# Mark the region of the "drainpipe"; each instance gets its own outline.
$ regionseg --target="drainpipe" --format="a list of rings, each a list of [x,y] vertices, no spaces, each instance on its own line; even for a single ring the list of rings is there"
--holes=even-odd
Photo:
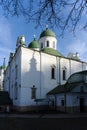
[[[41,67],[41,61],[42,63],[41,58],[41,50],[40,52],[40,99],[41,97],[41,77],[42,79],[41,74],[42,73],[41,70],[42,70]]]
[[[59,84],[58,77],[58,60],[56,56],[56,62],[57,72],[56,70],[57,74],[57,84]]]
[[[61,57],[59,57],[59,86],[61,83],[61,62],[60,64]]]

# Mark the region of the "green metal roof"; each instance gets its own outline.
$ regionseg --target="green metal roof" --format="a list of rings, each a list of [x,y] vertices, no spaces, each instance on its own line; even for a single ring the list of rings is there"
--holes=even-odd
[[[4,70],[8,67],[4,66],[0,66],[0,69],[2,69]]]
[[[39,48],[39,44],[36,40],[35,37],[34,39],[28,46],[28,48]]]
[[[56,50],[52,48],[50,48],[46,47],[48,48],[43,48],[41,51],[48,54],[56,56],[64,57],[61,53]]]
[[[40,35],[40,38],[45,36],[49,36],[56,37],[55,33],[47,28],[47,29],[43,31]]]
[[[75,60],[80,61],[79,57],[75,56],[73,57],[69,57],[67,58]]]
[[[38,98],[37,100],[37,98],[33,101],[37,102],[41,102],[46,99],[42,98]]]
[[[79,85],[82,86],[86,86],[87,88],[87,83],[84,82],[84,76],[86,76],[87,74],[87,70],[83,71],[77,72],[71,75],[68,79],[66,83],[62,85],[60,85],[54,88],[54,89],[47,93],[49,95],[51,95],[52,93],[52,95],[60,93],[69,92],[73,89]],[[73,80],[76,79],[78,80]]]
[[[85,71],[82,71],[74,73],[68,78],[67,83],[80,82],[84,82],[85,80],[84,76],[85,78],[87,74],[87,70],[83,70]]]
[[[26,45],[26,42],[21,41],[22,46],[23,45]]]
[[[60,85],[56,87],[47,93],[47,95],[52,95],[57,94],[61,92],[61,93],[64,92],[64,85]]]
[[[66,92],[71,92],[74,88],[80,85],[83,85],[87,87],[87,83],[78,82],[76,83],[68,83],[61,85],[58,86],[46,94],[49,95],[53,95],[61,93],[66,93],[64,92],[68,93]]]
[[[0,91],[0,105],[12,105],[12,101],[9,96],[8,92],[4,91]]]

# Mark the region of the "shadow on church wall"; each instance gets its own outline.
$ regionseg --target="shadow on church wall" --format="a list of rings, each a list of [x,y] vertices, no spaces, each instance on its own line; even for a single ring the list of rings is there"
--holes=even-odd
[[[31,89],[34,85],[36,89],[36,98],[42,98],[43,93],[44,93],[42,89],[44,85],[44,75],[41,71],[40,65],[41,63],[40,62],[42,61],[37,61],[34,56],[34,53],[32,57],[30,61],[29,59],[29,68],[28,66],[29,70],[28,68],[29,71],[24,74],[23,77],[25,77],[25,84],[24,82],[25,86],[25,87],[29,88],[30,93],[31,91]]]

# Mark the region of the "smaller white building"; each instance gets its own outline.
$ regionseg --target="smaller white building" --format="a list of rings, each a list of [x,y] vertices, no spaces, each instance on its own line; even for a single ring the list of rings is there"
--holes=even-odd
[[[57,86],[57,87],[52,90],[47,94],[50,100],[50,101],[54,101],[53,107],[57,109],[58,110],[66,112],[87,112],[87,71],[82,71],[80,72],[79,72],[72,74],[65,84]]]

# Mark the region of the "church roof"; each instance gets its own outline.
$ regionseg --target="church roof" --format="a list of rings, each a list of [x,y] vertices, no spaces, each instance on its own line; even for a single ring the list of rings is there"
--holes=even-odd
[[[40,39],[41,38],[45,36],[49,36],[56,37],[55,33],[47,28],[46,27],[46,31],[45,29],[40,35]]]
[[[48,91],[48,95],[53,94],[53,95],[56,94],[60,93],[69,92],[73,89],[79,85],[82,86],[86,86],[87,88],[87,83],[85,83],[85,77],[87,74],[87,70],[78,72],[75,73],[70,76],[65,84],[61,85],[58,86],[49,92]]]
[[[85,71],[82,71],[74,73],[68,78],[67,83],[82,82],[84,82],[86,78],[87,72],[87,70],[83,70]]]
[[[61,93],[65,93],[66,91],[66,93],[70,92],[76,87],[80,85],[86,86],[87,88],[87,83],[81,82],[78,82],[74,83],[68,83],[61,85],[58,86],[54,88],[54,89],[47,93],[47,95],[53,95]]]
[[[36,40],[36,38],[34,38],[34,39],[28,46],[28,48],[39,48],[39,44]]]
[[[61,53],[56,50],[52,48],[50,48],[46,47],[48,48],[43,48],[41,51],[48,54],[56,56],[64,57]]]

